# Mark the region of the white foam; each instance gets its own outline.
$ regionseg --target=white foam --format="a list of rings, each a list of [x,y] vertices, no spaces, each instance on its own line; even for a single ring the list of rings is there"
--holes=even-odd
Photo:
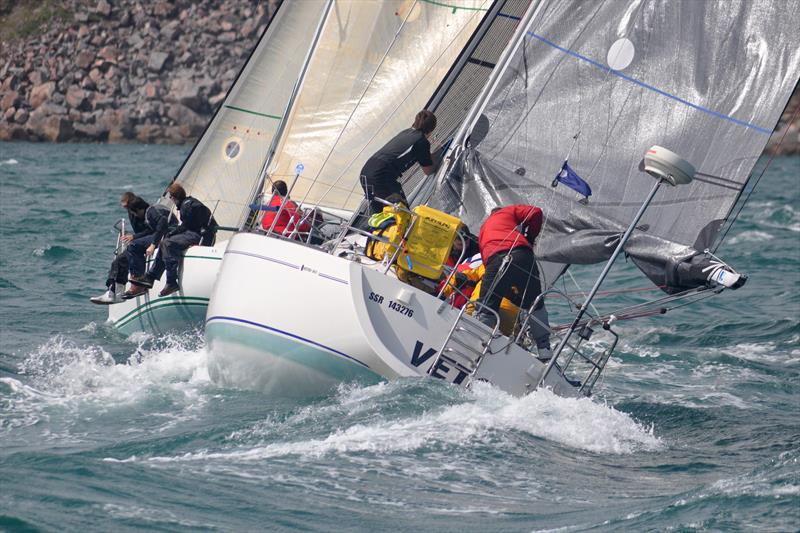
[[[772,240],[774,238],[772,234],[762,231],[752,230],[750,231],[745,231],[730,238],[727,243],[728,245],[732,245],[744,242],[756,242],[768,240]]]
[[[724,347],[720,349],[721,352],[736,358],[752,361],[762,361],[766,359],[771,355],[774,355],[775,345],[772,341],[758,344],[754,343],[740,343],[733,346]]]
[[[0,165],[17,165],[19,162],[16,160],[12,158],[13,159],[8,159],[1,162],[0,161]]]
[[[214,525],[185,519],[166,509],[149,508],[129,504],[123,505],[106,503],[108,504],[96,505],[111,517],[117,519],[129,520],[133,519],[156,524],[172,524],[190,528],[211,529],[216,529]]]
[[[60,336],[56,336],[27,357],[21,366],[20,373],[30,376],[30,386],[45,406],[55,404],[72,407],[79,407],[87,403],[101,405],[105,408],[130,404],[147,399],[155,390],[166,392],[173,401],[190,404],[202,396],[202,389],[210,383],[207,371],[205,350],[199,349],[190,349],[184,346],[179,339],[167,339],[163,348],[148,350],[139,345],[125,364],[117,364],[109,353],[99,346],[81,346]]]
[[[789,482],[781,484],[776,484],[776,480],[770,479],[765,475],[761,474],[752,474],[735,478],[718,480],[711,487],[713,491],[729,496],[746,496],[769,497],[780,498],[786,496],[793,496],[800,495],[800,485]]]
[[[97,329],[97,323],[93,321],[80,328],[79,331],[84,332],[91,334],[92,334],[96,333]]]
[[[300,441],[282,441],[254,447],[242,447],[219,452],[204,451],[169,457],[153,457],[148,460],[155,463],[221,459],[225,461],[256,461],[289,455],[316,458],[329,454],[368,452],[380,454],[392,454],[410,452],[433,445],[460,446],[491,444],[496,447],[497,434],[520,432],[582,450],[616,454],[628,454],[640,450],[659,450],[663,445],[650,428],[645,428],[623,413],[588,399],[571,399],[559,397],[546,390],[536,392],[522,398],[515,398],[489,386],[477,384],[466,402],[406,418],[381,419],[334,430],[327,437]]]

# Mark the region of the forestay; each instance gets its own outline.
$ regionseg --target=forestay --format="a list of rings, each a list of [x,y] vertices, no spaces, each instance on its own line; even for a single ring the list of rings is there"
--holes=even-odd
[[[654,282],[672,292],[698,283],[696,264],[686,262],[713,245],[798,80],[800,66],[800,1],[776,4],[767,0],[740,2],[655,1],[591,2],[558,0],[541,2],[521,44],[483,112],[482,126],[490,129],[480,145],[467,148],[450,174],[441,177],[432,203],[478,226],[494,206],[529,202],[545,209],[546,224],[535,250],[541,259],[566,264],[599,262],[608,258],[620,236],[652,186],[652,179],[639,170],[643,154],[652,144],[667,147],[692,163],[699,172],[692,184],[681,187],[663,187],[624,249]],[[592,195],[586,204],[577,202],[583,197],[563,185],[553,188],[550,184],[569,155],[569,166],[591,185]]]
[[[271,142],[284,112],[324,8],[325,0],[305,0],[301,2],[284,2],[278,9],[261,39],[217,112],[176,177],[190,194],[203,202],[213,211],[215,219],[221,226],[238,227],[242,222],[255,188]]]
[[[483,20],[447,76],[442,82],[426,107],[435,113],[437,118],[437,127],[433,135],[435,148],[439,143],[447,145],[465,118],[496,64],[502,52],[508,44],[514,33],[531,0],[497,0],[492,5]],[[425,191],[419,189],[429,189],[433,184],[432,180],[425,180],[425,176],[419,166],[415,166],[408,170],[402,181],[404,190],[408,198],[413,201],[415,189],[418,197],[425,197]]]
[[[363,197],[359,182],[360,169],[372,154],[401,130],[410,127],[417,112],[425,106],[490,6],[492,0],[447,0],[443,1],[415,0],[368,2],[357,0],[337,0],[328,16],[304,78],[302,88],[293,105],[285,127],[285,132],[268,172],[270,179],[292,182],[298,163],[305,167],[292,191],[291,196],[298,202],[351,211],[358,207]]]

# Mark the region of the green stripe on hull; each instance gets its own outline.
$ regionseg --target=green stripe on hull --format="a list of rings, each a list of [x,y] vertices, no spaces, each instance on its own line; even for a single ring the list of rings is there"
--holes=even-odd
[[[119,327],[125,324],[129,321],[138,318],[140,315],[158,307],[173,305],[202,305],[207,307],[209,298],[185,296],[173,296],[175,297],[160,298],[156,299],[152,298],[146,301],[119,319],[115,321],[115,325]]]
[[[194,298],[195,301],[186,301],[188,298],[175,298],[168,301],[158,300],[145,303],[121,319],[114,323],[114,327],[127,335],[139,331],[154,333],[163,333],[167,331],[173,331],[186,330],[203,324],[208,306],[208,298]]]
[[[232,322],[217,320],[206,323],[205,336],[209,350],[220,349],[214,343],[218,341],[223,345],[239,345],[248,349],[269,352],[264,355],[264,363],[271,356],[284,359],[318,373],[323,374],[331,381],[336,383],[358,381],[367,384],[379,383],[382,379],[380,376],[362,365],[319,348],[265,329],[250,327]]]

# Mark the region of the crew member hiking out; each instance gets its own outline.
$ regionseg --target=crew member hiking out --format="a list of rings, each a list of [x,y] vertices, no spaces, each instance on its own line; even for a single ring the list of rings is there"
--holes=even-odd
[[[494,327],[496,320],[495,315],[488,310],[498,312],[503,298],[507,298],[514,304],[523,309],[529,309],[534,301],[541,293],[541,287],[538,269],[533,252],[533,244],[541,229],[543,213],[540,208],[529,205],[513,205],[495,209],[481,227],[479,235],[479,249],[486,269],[482,282],[482,289],[477,303],[485,306],[477,305],[476,318],[490,327]],[[549,334],[534,334],[541,358],[549,357]]]
[[[429,176],[436,171],[430,151],[431,146],[428,138],[435,128],[437,121],[435,115],[427,110],[422,110],[416,116],[412,127],[399,133],[385,145],[368,159],[361,171],[360,181],[366,198],[369,202],[369,214],[380,213],[385,205],[375,200],[376,197],[383,199],[394,193],[401,195],[405,204],[409,205],[398,180],[404,172],[416,163],[420,164],[424,173]]]
[[[171,211],[169,207],[159,204],[148,206],[145,216],[146,229],[135,234],[127,249],[129,272],[132,284],[137,284],[147,287],[153,285],[145,276],[145,255],[151,256],[162,239],[167,233],[170,228]]]
[[[158,247],[159,253],[146,275],[144,284],[136,284],[125,296],[134,297],[147,291],[145,284],[151,283],[161,278],[165,269],[167,273],[166,284],[158,295],[162,297],[174,293],[180,289],[178,282],[178,269],[185,250],[194,245],[200,244],[210,246],[213,242],[217,225],[208,207],[195,198],[188,196],[180,184],[172,183],[167,190],[169,198],[174,202],[180,213],[180,224],[167,232],[166,237],[162,239]],[[156,248],[152,244],[146,252],[149,256]]]
[[[121,302],[128,279],[129,261],[123,245],[117,252],[110,268],[106,282],[107,290],[104,294],[89,299],[94,303],[106,305]],[[136,235],[146,230],[147,226],[145,220],[146,212],[149,206],[147,202],[132,192],[128,191],[123,194],[120,200],[121,207],[127,210],[131,232],[124,232],[120,238],[122,243],[126,244],[132,241]]]

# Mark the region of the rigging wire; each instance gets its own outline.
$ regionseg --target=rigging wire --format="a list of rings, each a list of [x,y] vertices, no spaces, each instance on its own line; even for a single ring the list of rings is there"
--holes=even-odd
[[[775,150],[756,179],[743,201],[740,202],[739,207],[736,213],[731,219],[724,232],[714,247],[714,252],[722,245],[723,241],[727,238],[728,234],[741,213],[744,207],[749,200],[755,189],[766,171],[770,166],[777,154],[778,149],[782,144],[790,128],[787,125],[792,124],[800,111],[800,105],[798,105],[791,116]]]
[[[358,101],[351,111],[347,120],[325,158],[320,166],[315,183],[341,140],[344,133],[352,120],[354,115],[373,83],[383,64],[396,43],[408,19],[413,11],[412,6],[401,25],[368,82]],[[377,128],[369,139],[344,167],[342,171],[333,181],[322,195],[318,202],[325,198],[338,184],[352,165],[390,120],[394,113],[386,113],[386,118],[381,126]],[[453,36],[448,44],[426,70],[425,74],[431,71],[445,53],[460,36],[460,31]],[[408,100],[414,90],[412,90],[394,107],[397,109]],[[359,182],[357,180],[348,192],[346,203],[356,188]],[[301,202],[304,202],[311,190],[310,186]],[[419,86],[425,76],[421,76],[414,88]]]

